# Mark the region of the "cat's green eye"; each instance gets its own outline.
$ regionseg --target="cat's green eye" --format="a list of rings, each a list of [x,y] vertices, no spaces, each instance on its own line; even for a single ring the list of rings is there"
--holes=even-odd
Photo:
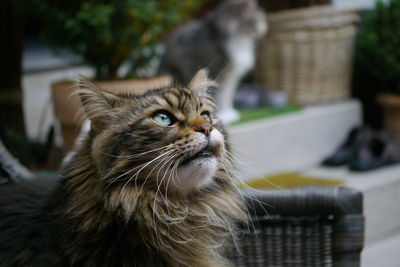
[[[212,123],[212,120],[210,115],[209,112],[203,112],[201,115],[202,119],[203,118],[210,123]]]
[[[165,111],[160,111],[154,114],[152,118],[153,118],[153,120],[160,124],[165,126],[169,126],[176,122],[175,116],[174,118],[169,112]]]

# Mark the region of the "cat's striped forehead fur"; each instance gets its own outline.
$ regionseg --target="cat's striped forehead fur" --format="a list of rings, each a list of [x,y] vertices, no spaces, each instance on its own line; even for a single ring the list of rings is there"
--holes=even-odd
[[[212,184],[217,177],[218,170],[223,168],[223,162],[227,161],[225,153],[228,147],[223,129],[220,122],[215,116],[215,105],[212,98],[207,92],[215,84],[208,79],[206,71],[200,71],[186,87],[174,87],[152,90],[141,96],[127,95],[112,95],[91,84],[83,83],[79,91],[86,114],[92,122],[92,156],[95,161],[100,174],[106,178],[104,182],[110,184],[133,184],[164,191],[186,194]],[[163,123],[158,116],[171,121],[171,125],[163,125]]]

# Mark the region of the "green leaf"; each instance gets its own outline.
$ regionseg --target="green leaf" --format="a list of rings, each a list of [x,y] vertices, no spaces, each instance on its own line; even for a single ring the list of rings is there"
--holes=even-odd
[[[133,70],[142,66],[144,60],[150,61],[153,59],[146,56],[139,56],[135,57],[136,62],[129,59],[133,51],[138,51],[145,46],[154,46],[164,34],[180,23],[190,19],[192,12],[201,6],[206,0],[193,1],[183,0],[73,0],[66,1],[54,0],[30,0],[28,1],[19,1],[21,11],[32,16],[41,22],[41,34],[54,48],[67,47],[74,53],[82,57],[86,63],[92,65],[97,71],[96,77],[104,79],[116,78],[115,70],[123,63],[129,61]]]

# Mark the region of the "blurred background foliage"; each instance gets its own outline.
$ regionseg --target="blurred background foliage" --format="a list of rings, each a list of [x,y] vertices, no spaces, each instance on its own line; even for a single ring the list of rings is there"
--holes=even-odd
[[[378,0],[374,9],[366,14],[363,23],[358,32],[356,49],[357,53],[357,64],[363,68],[365,76],[371,76],[376,79],[381,85],[380,87],[385,91],[400,94],[400,0],[394,0],[386,1]]]
[[[102,0],[31,0],[29,1],[21,1],[21,11],[35,19],[40,23],[40,31],[41,37],[55,48],[66,47],[73,53],[79,56],[88,64],[94,67],[96,71],[96,80],[109,80],[118,78],[118,70],[122,64],[128,62],[131,75],[155,54],[150,52],[140,54],[142,48],[155,49],[155,45],[165,33],[169,31],[179,24],[191,18],[192,14],[207,0],[194,1],[190,0],[114,0],[110,1]],[[136,56],[131,57],[134,51]]]
[[[381,106],[376,101],[377,96],[383,92],[400,93],[400,0],[394,0],[384,1],[378,0],[375,5],[374,9],[363,12],[363,18],[356,38],[355,53],[355,59],[353,75],[353,97],[360,99],[363,105],[363,109],[364,123],[378,129],[383,127],[383,115]]]

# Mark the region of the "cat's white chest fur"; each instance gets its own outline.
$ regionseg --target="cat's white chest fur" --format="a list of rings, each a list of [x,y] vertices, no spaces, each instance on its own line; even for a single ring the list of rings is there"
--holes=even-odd
[[[236,36],[229,39],[226,43],[226,49],[228,56],[230,60],[230,69],[233,73],[233,74],[241,76],[246,74],[250,70],[253,68],[255,59],[255,40],[247,36]]]
[[[237,35],[237,36],[229,38],[225,45],[225,46],[229,60],[229,64],[226,69],[222,79],[219,83],[220,87],[218,98],[218,117],[225,123],[229,123],[239,119],[239,113],[233,108],[234,96],[237,86],[245,74],[253,68],[255,60],[255,39],[251,37]]]

